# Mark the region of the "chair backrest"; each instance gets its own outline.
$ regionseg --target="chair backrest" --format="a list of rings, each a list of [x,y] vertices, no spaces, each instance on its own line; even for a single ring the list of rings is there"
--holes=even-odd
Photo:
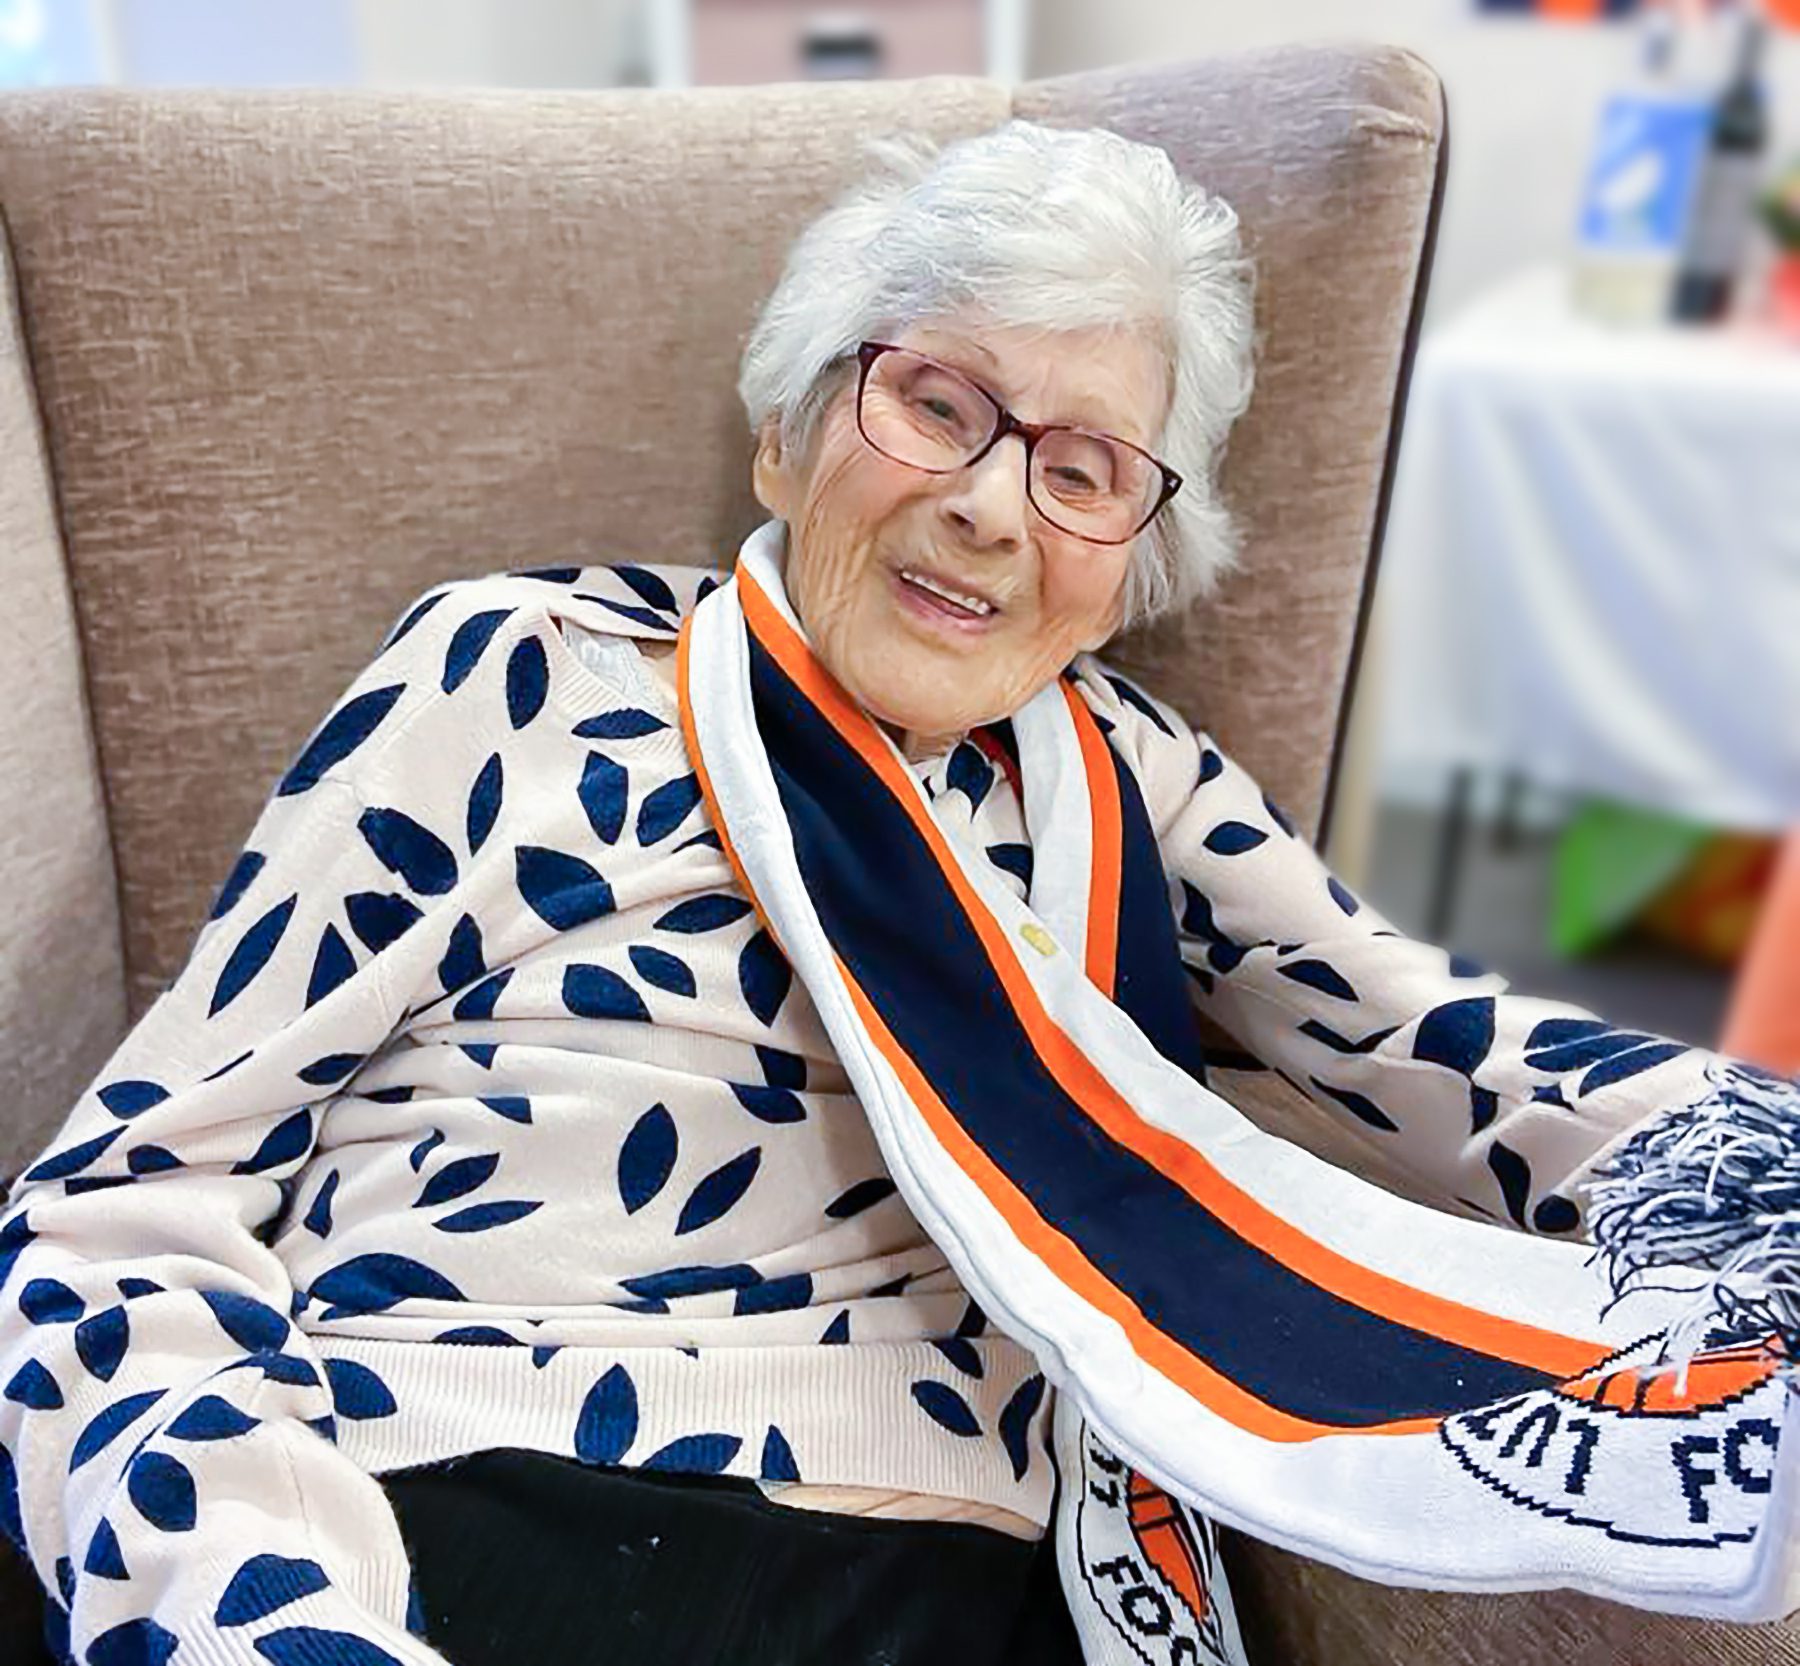
[[[1338,722],[1432,212],[1442,97],[1429,69],[1397,50],[1297,49],[1008,87],[976,80],[684,92],[422,96],[59,91],[0,99],[0,202],[17,292],[10,352],[0,349],[0,434],[43,435],[0,460],[0,518],[11,630],[40,669],[7,666],[0,778],[9,823],[0,1031],[43,1064],[6,1117],[41,1137],[99,1058],[45,1056],[43,1039],[85,990],[112,984],[100,1033],[142,1010],[180,965],[208,901],[274,778],[410,597],[446,576],[571,559],[726,562],[755,515],[734,372],[744,335],[797,230],[860,171],[862,138],[901,129],[947,139],[1019,114],[1050,123],[1104,125],[1166,147],[1183,170],[1237,205],[1261,271],[1261,388],[1230,449],[1226,488],[1248,530],[1248,559],[1222,598],[1126,648],[1122,657],[1249,759],[1303,825],[1316,822]]]

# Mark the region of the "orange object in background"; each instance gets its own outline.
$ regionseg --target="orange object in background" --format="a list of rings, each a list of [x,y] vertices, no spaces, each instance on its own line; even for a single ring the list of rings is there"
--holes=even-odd
[[[1712,833],[1684,866],[1679,874],[1648,901],[1637,916],[1637,925],[1648,934],[1688,954],[1723,967],[1740,966],[1757,930],[1781,847],[1778,841],[1761,834]]]
[[[1721,1045],[1724,1051],[1785,1074],[1800,1074],[1800,828],[1787,835],[1733,991]]]

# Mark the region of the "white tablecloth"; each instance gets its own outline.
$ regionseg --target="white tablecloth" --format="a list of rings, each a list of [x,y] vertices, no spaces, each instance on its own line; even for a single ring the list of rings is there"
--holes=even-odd
[[[1611,798],[1723,826],[1772,829],[1800,823],[1800,352],[1756,331],[1615,330],[1572,315],[1560,269],[1532,269],[1500,287],[1421,342],[1382,566],[1383,769],[1395,776],[1460,764],[1512,770],[1548,787]]]

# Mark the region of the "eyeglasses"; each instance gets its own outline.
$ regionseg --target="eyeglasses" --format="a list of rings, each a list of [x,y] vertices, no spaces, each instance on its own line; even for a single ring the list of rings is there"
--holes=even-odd
[[[1069,425],[1025,423],[961,372],[926,356],[885,343],[865,342],[859,346],[858,425],[862,437],[876,451],[898,463],[932,474],[949,474],[976,463],[1009,434],[1019,433],[1026,447],[1028,500],[1045,521],[1063,531],[1096,544],[1117,545],[1136,537],[1181,488],[1182,476],[1137,446],[1116,437]]]

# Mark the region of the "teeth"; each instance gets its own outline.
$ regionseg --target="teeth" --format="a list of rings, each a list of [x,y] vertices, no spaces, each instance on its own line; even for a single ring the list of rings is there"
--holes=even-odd
[[[927,575],[910,570],[903,570],[901,575],[905,580],[940,596],[976,614],[985,616],[993,611],[993,604],[980,597],[958,592]]]

